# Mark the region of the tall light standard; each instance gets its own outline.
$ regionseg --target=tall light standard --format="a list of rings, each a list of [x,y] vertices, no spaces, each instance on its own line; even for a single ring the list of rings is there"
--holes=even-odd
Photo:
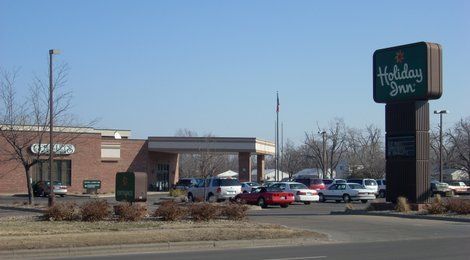
[[[317,132],[322,135],[322,155],[322,163],[323,167],[322,172],[323,172],[322,176],[324,179],[326,175],[327,177],[327,166],[326,149],[326,131]]]
[[[443,116],[441,115],[446,114],[450,113],[449,112],[448,110],[436,110],[435,109],[434,114],[439,114],[440,116],[440,122],[439,127],[440,131],[439,138],[439,181],[442,182],[443,182],[443,169],[442,150],[443,136],[442,134],[443,124],[442,120]]]
[[[53,155],[54,151],[53,140],[53,88],[53,71],[52,58],[54,54],[60,54],[60,51],[55,49],[50,49],[49,52],[49,120],[50,118],[49,133],[49,174],[50,190],[48,202],[49,207],[54,206],[55,195],[53,189],[53,181],[52,177],[53,165]]]

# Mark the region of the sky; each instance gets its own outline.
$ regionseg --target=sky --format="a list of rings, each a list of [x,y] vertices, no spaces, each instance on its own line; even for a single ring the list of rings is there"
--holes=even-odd
[[[59,49],[61,54],[53,57],[55,63],[67,63],[70,69],[66,88],[74,93],[72,112],[83,122],[99,119],[94,127],[132,130],[132,138],[146,138],[150,136],[173,136],[178,129],[189,129],[203,135],[256,137],[274,141],[276,95],[278,90],[280,103],[280,117],[284,130],[284,137],[301,144],[306,132],[324,128],[335,118],[342,118],[349,127],[362,128],[371,124],[384,128],[385,105],[374,103],[372,96],[372,54],[377,49],[422,41],[440,43],[443,47],[443,96],[438,100],[430,101],[430,110],[447,109],[451,113],[444,116],[444,124],[452,125],[461,118],[470,116],[470,29],[470,1],[345,1],[90,1],[26,1],[0,0],[0,67],[9,70],[19,68],[18,93],[25,96],[34,76],[47,75],[48,49]],[[437,126],[438,117],[430,113],[432,128]]]

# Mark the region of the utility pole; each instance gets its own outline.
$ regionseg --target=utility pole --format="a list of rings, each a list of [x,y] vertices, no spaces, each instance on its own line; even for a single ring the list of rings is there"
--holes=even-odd
[[[322,172],[323,178],[328,177],[327,170],[327,164],[326,141],[326,131],[321,131],[320,133],[322,136],[322,156],[322,163],[323,167]]]
[[[49,52],[49,115],[50,119],[49,132],[49,187],[49,191],[48,206],[50,207],[54,205],[55,199],[53,180],[53,155],[54,151],[53,136],[53,120],[54,116],[53,111],[53,66],[52,61],[53,61],[52,57],[54,54],[58,54],[61,52],[58,50],[50,49]]]

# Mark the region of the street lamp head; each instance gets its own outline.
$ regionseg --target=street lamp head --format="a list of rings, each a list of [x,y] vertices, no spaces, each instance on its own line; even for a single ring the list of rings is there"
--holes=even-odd
[[[52,54],[58,55],[56,54],[60,54],[60,50],[56,49],[50,49],[49,52],[49,54],[54,55]]]
[[[447,114],[450,112],[447,110],[436,110],[435,109],[434,114]]]

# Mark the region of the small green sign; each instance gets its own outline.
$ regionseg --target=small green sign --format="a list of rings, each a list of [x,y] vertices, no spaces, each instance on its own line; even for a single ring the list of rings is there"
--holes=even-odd
[[[375,51],[373,57],[373,84],[374,100],[379,103],[386,103],[403,101],[424,100],[439,98],[442,93],[441,78],[441,47],[437,44],[422,42],[412,44],[399,46]]]
[[[101,181],[99,180],[84,180],[83,183],[83,188],[86,189],[100,189],[101,187]]]
[[[135,200],[135,176],[133,172],[120,172],[116,174],[116,190],[115,197],[117,201],[123,201],[134,202]]]

